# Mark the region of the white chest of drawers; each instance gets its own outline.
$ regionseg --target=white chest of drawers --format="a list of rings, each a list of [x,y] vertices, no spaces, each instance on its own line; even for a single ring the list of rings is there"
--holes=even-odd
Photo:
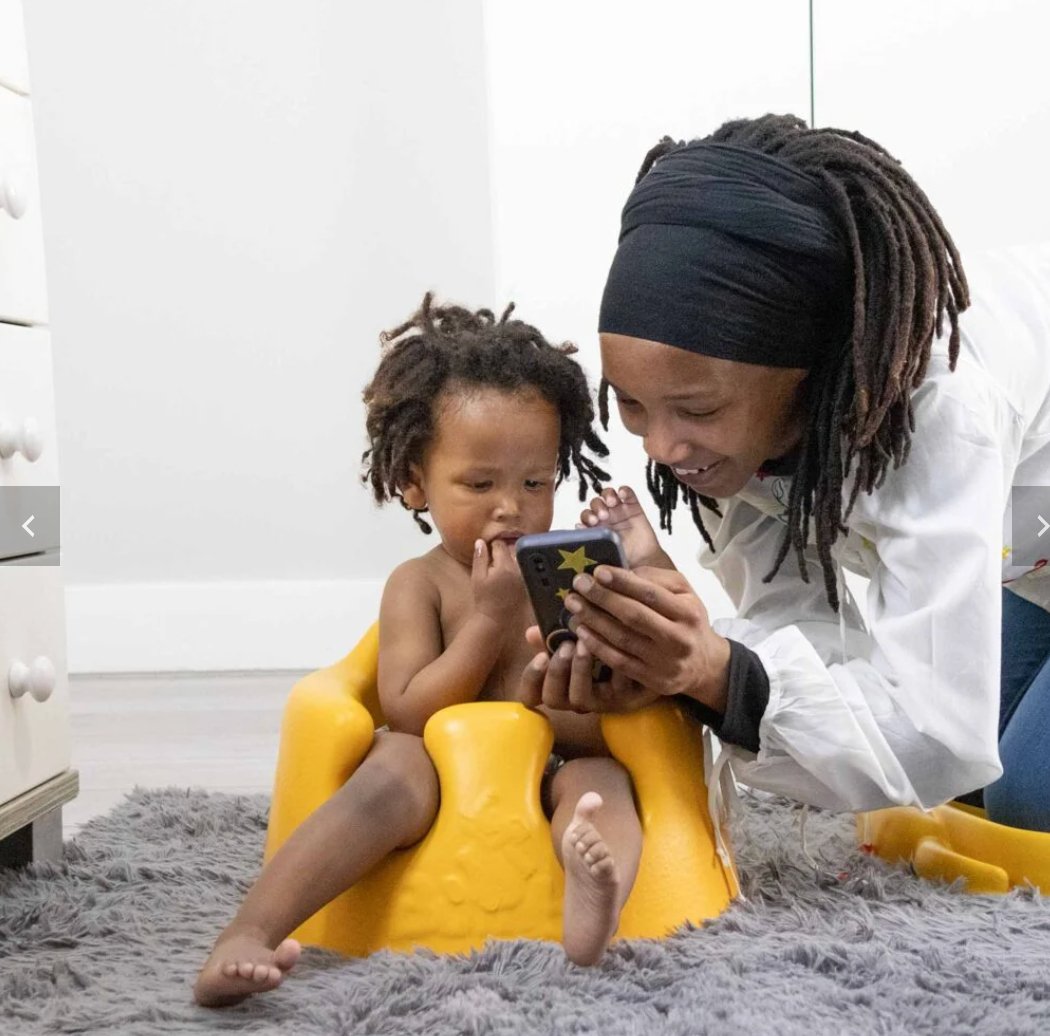
[[[70,769],[70,732],[63,593],[58,538],[58,470],[47,294],[32,115],[20,0],[0,0],[0,866],[57,856],[61,849],[61,805],[76,794],[77,777]]]

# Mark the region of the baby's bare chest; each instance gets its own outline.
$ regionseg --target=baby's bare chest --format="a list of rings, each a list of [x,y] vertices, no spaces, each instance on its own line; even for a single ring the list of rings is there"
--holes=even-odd
[[[519,700],[522,674],[536,653],[525,640],[525,630],[536,622],[525,591],[522,585],[521,599],[513,618],[504,624],[498,659],[487,679],[478,700],[498,701]],[[596,715],[578,715],[568,712],[553,712],[540,707],[554,728],[556,751],[571,756],[582,754],[601,755],[607,754]],[[474,612],[474,600],[469,577],[459,580],[454,575],[439,584],[439,616],[444,650]]]
[[[500,634],[500,650],[498,659],[484,686],[479,700],[518,700],[522,672],[535,653],[525,640],[525,629],[536,622],[523,589],[522,598],[513,618],[507,622]],[[444,647],[448,646],[474,612],[474,602],[468,581],[465,588],[450,588],[441,594],[440,622]]]

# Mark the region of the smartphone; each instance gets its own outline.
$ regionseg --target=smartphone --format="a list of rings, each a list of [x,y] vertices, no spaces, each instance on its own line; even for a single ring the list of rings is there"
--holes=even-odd
[[[516,557],[542,634],[549,654],[553,654],[564,641],[576,641],[576,635],[567,627],[571,614],[564,607],[564,599],[572,589],[572,582],[576,575],[591,572],[599,564],[628,568],[620,539],[615,531],[604,528],[560,530],[522,536],[517,540]],[[612,672],[596,659],[592,677],[599,682],[608,680]]]

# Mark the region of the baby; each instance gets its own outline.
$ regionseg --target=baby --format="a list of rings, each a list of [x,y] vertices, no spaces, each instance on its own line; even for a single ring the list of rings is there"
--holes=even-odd
[[[518,700],[522,673],[535,655],[523,633],[534,621],[513,551],[520,535],[549,530],[556,485],[576,470],[582,498],[606,476],[584,452],[607,453],[592,427],[594,411],[585,376],[570,356],[572,346],[551,346],[536,329],[505,314],[435,306],[429,293],[414,317],[383,337],[387,345],[374,379],[364,392],[370,448],[365,454],[367,479],[378,502],[399,499],[427,534],[435,526],[441,542],[425,554],[400,565],[387,580],[381,604],[378,694],[389,729],[377,730],[372,749],[345,785],[302,824],[265,867],[200,972],[193,993],[203,1006],[224,1006],[278,986],[299,957],[300,945],[287,935],[394,850],[411,846],[428,832],[439,806],[438,781],[421,736],[428,718],[446,706],[474,700]],[[579,964],[595,964],[607,948],[636,875],[643,840],[628,774],[607,752],[596,716],[548,712],[555,733],[555,754],[542,790],[556,853],[566,872],[563,942],[567,957]]]

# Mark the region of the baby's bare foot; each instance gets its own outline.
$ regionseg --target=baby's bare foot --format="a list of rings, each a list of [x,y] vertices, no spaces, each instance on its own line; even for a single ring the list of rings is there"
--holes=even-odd
[[[618,924],[620,905],[620,881],[615,862],[594,823],[595,816],[602,804],[601,796],[594,792],[586,792],[576,805],[573,817],[563,834],[562,851],[565,874],[565,891],[563,925],[563,944],[567,956],[576,964],[589,965],[597,963],[605,952]]]
[[[254,993],[269,991],[280,985],[285,975],[298,961],[301,951],[301,945],[294,939],[286,939],[275,949],[270,949],[259,934],[241,929],[229,931],[221,935],[198,977],[194,987],[194,997],[199,1005],[211,1007],[222,1007],[234,1005]]]
[[[628,564],[632,568],[647,566],[674,568],[673,563],[660,546],[657,536],[633,490],[623,485],[619,490],[605,488],[600,496],[592,499],[589,508],[581,513],[581,524],[586,527],[605,527],[616,531],[623,544]]]

